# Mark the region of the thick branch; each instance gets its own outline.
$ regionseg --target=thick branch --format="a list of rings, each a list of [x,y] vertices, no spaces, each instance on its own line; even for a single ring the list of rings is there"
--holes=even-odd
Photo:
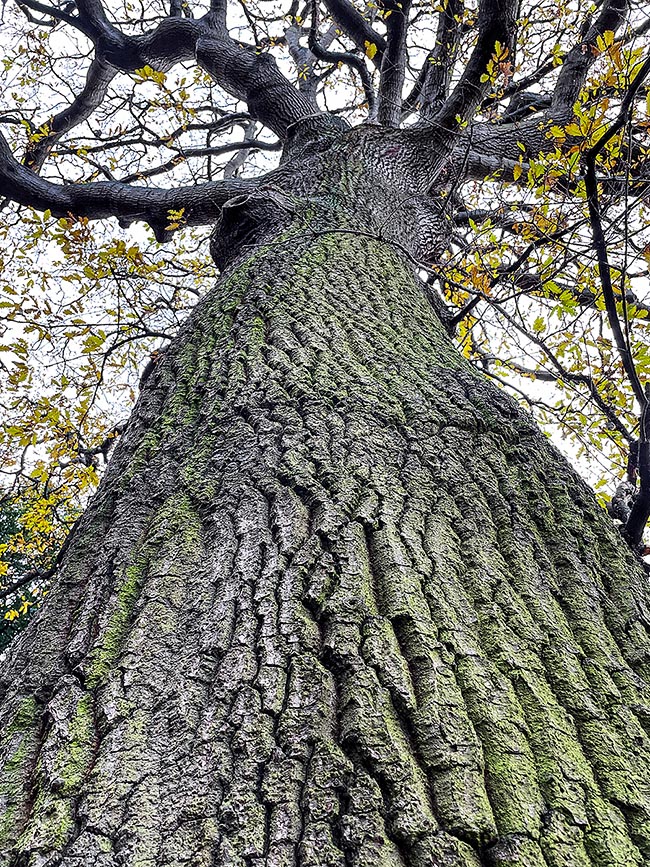
[[[267,53],[258,54],[253,51],[242,48],[228,37],[204,34],[196,42],[196,56],[200,65],[213,76],[219,85],[234,96],[246,101],[251,116],[260,120],[281,138],[286,138],[287,128],[299,120],[314,114],[314,103],[306,96],[298,91],[279,70],[273,57]]]
[[[409,15],[411,4],[410,0],[402,0],[402,2],[387,2],[383,0],[382,5],[388,16],[386,20],[387,32],[387,47],[384,53],[381,68],[378,117],[380,124],[391,127],[399,127],[402,111],[402,97],[407,53],[406,42]]]
[[[511,180],[514,176],[515,167],[519,166],[522,170],[522,178],[526,178],[528,163],[520,164],[517,155],[521,153],[517,147],[519,125],[514,125],[507,138],[492,134],[499,131],[485,123],[471,128],[467,138],[458,142],[452,155],[452,161],[457,173],[467,179],[482,180],[498,172],[505,180]],[[485,140],[474,141],[476,137],[477,127],[486,133]],[[540,136],[540,149],[546,140]],[[503,155],[503,152],[512,154],[512,157]]]
[[[457,127],[458,123],[470,119],[492,85],[486,74],[489,62],[493,57],[496,43],[510,50],[514,36],[517,10],[517,0],[483,0],[479,4],[477,43],[464,70],[458,83],[441,109],[433,118],[433,123],[448,129]]]
[[[553,95],[550,111],[550,116],[557,120],[571,114],[573,106],[579,95],[589,70],[598,55],[597,40],[606,31],[616,31],[623,22],[628,9],[628,0],[605,0],[600,15],[586,33],[583,39],[571,49],[563,63]]]
[[[324,0],[325,6],[338,25],[355,44],[358,49],[365,53],[369,45],[375,45],[377,49],[372,61],[377,68],[381,68],[384,53],[386,49],[386,42],[382,36],[377,33],[371,25],[349,0]]]
[[[317,79],[314,73],[315,57],[308,47],[300,45],[301,29],[296,22],[285,30],[285,37],[288,49],[298,73],[298,89],[312,101],[315,110],[317,109],[316,94]]]
[[[546,130],[553,123],[562,123],[568,120],[587,73],[596,58],[596,53],[591,49],[596,46],[597,38],[609,29],[614,30],[623,22],[628,0],[607,0],[596,22],[589,28],[583,40],[571,49],[566,58],[548,109],[520,121],[515,113],[511,122],[495,124],[480,122],[471,125],[465,137],[458,142],[454,152],[453,161],[459,171],[467,177],[478,179],[500,170],[506,178],[512,178],[512,170],[522,156],[521,143],[524,159],[536,158],[540,154],[555,147],[546,136]],[[566,148],[576,143],[567,138]]]
[[[198,19],[171,17],[164,19],[154,30],[139,36],[127,36],[109,22],[99,0],[78,0],[79,15],[95,44],[97,58],[121,70],[130,72],[148,65],[159,71],[166,71],[179,62],[196,59],[224,90],[234,96],[247,102],[250,113],[283,138],[289,125],[314,113],[314,103],[298,91],[280,71],[272,56],[241,45],[231,38],[225,26],[222,7]]]
[[[248,194],[258,185],[259,180],[231,179],[197,186],[168,189],[139,188],[118,182],[103,182],[61,185],[45,180],[15,160],[6,140],[0,134],[0,182],[5,196],[18,203],[41,211],[49,210],[56,216],[76,215],[94,219],[117,217],[123,225],[141,219],[151,226],[160,241],[168,238],[169,211],[182,211],[182,225],[203,225],[213,223],[227,200],[235,196]]]

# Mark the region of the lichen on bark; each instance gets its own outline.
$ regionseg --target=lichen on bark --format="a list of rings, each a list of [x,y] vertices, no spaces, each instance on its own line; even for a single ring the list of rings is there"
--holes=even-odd
[[[311,222],[303,216],[234,265],[200,304],[149,379],[100,489],[73,540],[54,591],[39,617],[13,647],[1,681],[5,817],[1,866],[233,865],[239,867],[407,866],[640,867],[650,859],[647,589],[643,574],[586,487],[521,409],[462,360],[433,312],[402,250],[383,238]]]

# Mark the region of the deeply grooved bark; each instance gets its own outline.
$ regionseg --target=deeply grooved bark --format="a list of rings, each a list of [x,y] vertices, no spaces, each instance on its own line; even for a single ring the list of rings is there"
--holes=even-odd
[[[361,234],[309,232],[309,215],[231,270],[199,306],[151,376],[102,485],[72,543],[58,583],[30,630],[14,644],[2,678],[1,867],[159,865],[258,867],[398,867],[506,865],[529,867],[640,867],[650,859],[647,590],[644,578],[586,488],[517,406],[458,358],[401,254],[384,241]]]

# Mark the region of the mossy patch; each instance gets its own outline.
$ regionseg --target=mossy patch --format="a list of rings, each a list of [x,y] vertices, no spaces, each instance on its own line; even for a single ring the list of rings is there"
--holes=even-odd
[[[144,573],[144,564],[135,564],[125,568],[122,579],[117,590],[112,612],[105,627],[103,628],[98,645],[93,649],[87,677],[87,685],[92,689],[104,679],[117,657],[129,624],[131,613],[138,596]]]

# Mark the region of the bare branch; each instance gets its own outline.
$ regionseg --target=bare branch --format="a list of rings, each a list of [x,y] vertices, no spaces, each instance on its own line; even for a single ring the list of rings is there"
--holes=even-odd
[[[429,53],[421,69],[417,80],[411,92],[404,102],[404,114],[407,116],[417,108],[421,119],[427,119],[438,110],[448,95],[455,54],[458,42],[463,0],[448,0],[443,12],[439,13],[435,47]]]
[[[245,129],[244,134],[244,141],[238,145],[243,144],[243,147],[238,147],[238,150],[225,166],[223,172],[223,178],[229,178],[236,177],[239,172],[243,167],[251,151],[255,149],[256,143],[255,137],[257,129],[257,124],[252,120]],[[282,145],[279,143],[263,143],[270,149],[279,149]]]
[[[147,65],[159,71],[167,71],[178,62],[196,59],[224,90],[234,96],[247,102],[250,113],[284,139],[288,125],[315,113],[313,102],[300,93],[279,70],[272,56],[244,46],[230,37],[225,25],[225,11],[220,7],[199,19],[171,17],[164,19],[153,31],[137,36],[126,35],[108,21],[100,0],[77,0],[80,20],[93,41],[98,59],[123,71],[131,72]]]
[[[276,151],[281,149],[281,142],[269,142],[261,140],[252,139],[238,142],[232,142],[222,145],[212,147],[192,148],[183,149],[168,161],[160,165],[130,174],[119,179],[119,183],[130,184],[134,182],[168,172],[188,159],[207,156],[218,156],[235,151],[247,155],[252,150],[259,150]]]
[[[317,59],[309,47],[300,45],[300,37],[304,29],[294,22],[285,32],[285,37],[290,54],[298,71],[298,84],[299,90],[310,98],[313,102],[315,110],[319,110],[316,98],[317,88],[320,78],[315,69]],[[319,43],[321,48],[327,50],[336,38],[339,32],[337,25],[333,22],[326,32],[320,36]]]
[[[106,95],[109,86],[118,70],[100,60],[96,59],[91,62],[84,88],[71,104],[40,127],[36,132],[41,132],[43,136],[28,147],[25,156],[25,164],[34,170],[39,171],[56,142],[67,132],[90,117],[93,111],[100,106]]]
[[[218,133],[238,124],[247,127],[251,119],[249,114],[244,112],[234,112],[212,121],[191,123],[178,127],[168,133],[155,137],[147,138],[143,135],[135,136],[122,132],[108,136],[103,140],[98,131],[93,139],[101,143],[94,145],[83,145],[84,154],[89,154],[103,152],[117,148],[124,148],[139,145],[156,148],[169,145],[186,133],[194,131],[205,131],[209,133]],[[63,145],[57,149],[59,153],[77,154],[79,147]],[[0,122],[9,122],[8,119],[0,117]]]
[[[333,52],[325,49],[318,41],[318,25],[319,21],[318,10],[318,2],[314,2],[312,9],[312,17],[308,43],[311,51],[316,58],[333,63],[344,63],[352,67],[359,74],[368,106],[369,120],[373,120],[376,113],[375,109],[376,99],[371,77],[363,59],[349,52]]]
[[[63,21],[89,36],[90,33],[80,18],[70,14],[56,7],[41,3],[36,0],[22,0],[17,5],[30,21],[34,19],[28,15],[28,10],[36,11],[56,21]]]

